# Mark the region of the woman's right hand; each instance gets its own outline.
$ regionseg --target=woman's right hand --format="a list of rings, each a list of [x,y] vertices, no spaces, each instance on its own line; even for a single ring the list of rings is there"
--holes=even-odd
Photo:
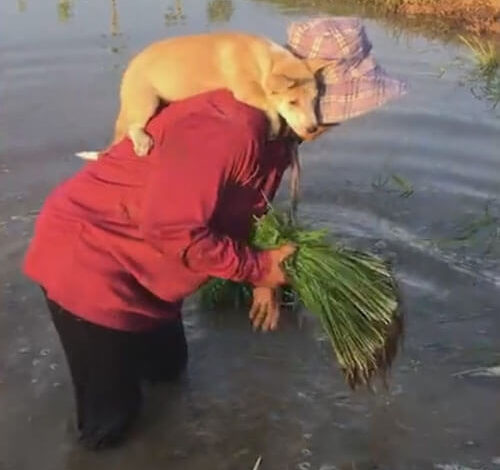
[[[277,299],[278,293],[278,289],[274,289],[266,287],[255,287],[253,290],[253,296],[252,305],[249,313],[249,317],[253,325],[254,330],[261,328],[263,332],[271,331],[276,329],[278,324],[280,313],[280,307]]]
[[[286,244],[276,249],[268,250],[270,257],[270,269],[262,279],[258,282],[254,284],[259,287],[265,287],[274,288],[287,283],[286,275],[282,267],[282,262],[296,251],[296,247],[291,244]]]

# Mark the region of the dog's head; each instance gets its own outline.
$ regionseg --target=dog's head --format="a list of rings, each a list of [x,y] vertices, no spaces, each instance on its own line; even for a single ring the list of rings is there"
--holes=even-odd
[[[271,73],[268,77],[265,85],[268,98],[276,110],[293,130],[302,138],[307,139],[310,134],[317,132],[318,124],[316,109],[318,94],[318,83],[316,79],[316,73],[330,62],[317,59],[303,60],[292,58],[275,64]]]

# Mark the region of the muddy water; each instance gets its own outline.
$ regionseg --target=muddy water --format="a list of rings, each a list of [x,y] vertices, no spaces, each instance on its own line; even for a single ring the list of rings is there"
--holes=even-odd
[[[353,245],[371,248],[393,259],[407,309],[407,343],[394,368],[390,391],[373,396],[363,392],[352,394],[347,390],[313,321],[305,314],[286,317],[278,334],[253,335],[243,315],[207,315],[188,307],[186,313],[191,352],[190,372],[182,383],[150,390],[136,436],[126,447],[96,456],[75,448],[71,420],[72,402],[68,372],[37,288],[20,275],[19,264],[38,208],[49,189],[81,166],[71,152],[103,146],[111,132],[120,72],[130,55],[152,40],[167,35],[232,27],[267,34],[282,42],[287,21],[313,12],[283,2],[212,0],[161,1],[3,0],[0,4],[1,63],[0,160],[0,468],[13,470],[106,469],[251,469],[259,454],[264,458],[260,469],[489,469],[500,468],[500,378],[460,375],[462,371],[499,364],[500,232],[499,226],[500,124],[498,116],[460,84],[465,70],[453,61],[466,52],[452,45],[394,30],[378,20],[366,20],[380,63],[412,83],[409,97],[339,128],[303,150],[304,178],[302,216],[327,226]],[[337,6],[330,11],[343,14],[345,7]]]

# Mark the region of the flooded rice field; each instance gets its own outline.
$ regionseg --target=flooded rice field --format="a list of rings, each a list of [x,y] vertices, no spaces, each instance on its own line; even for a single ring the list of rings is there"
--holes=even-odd
[[[71,386],[68,371],[38,288],[21,275],[19,267],[38,210],[48,190],[83,165],[72,153],[102,147],[108,140],[117,106],[118,83],[124,66],[132,54],[159,37],[220,29],[239,29],[263,34],[283,43],[288,21],[322,12],[326,2],[227,0],[2,0],[0,7],[0,470],[137,470],[250,470],[262,455],[261,470],[500,469],[500,208],[500,112],[468,82],[470,50],[451,36],[441,39],[434,32],[419,32],[375,18],[365,20],[376,57],[387,70],[410,81],[410,93],[400,101],[342,125],[302,149],[303,171],[301,217],[333,230],[346,243],[370,249],[392,259],[402,289],[407,323],[405,345],[395,364],[388,391],[350,393],[314,320],[304,312],[286,316],[277,334],[253,334],[244,313],[209,314],[188,303],[185,314],[191,353],[188,375],[181,383],[148,389],[145,409],[134,438],[122,448],[93,455],[74,445]],[[356,14],[352,6],[331,1],[330,14]]]

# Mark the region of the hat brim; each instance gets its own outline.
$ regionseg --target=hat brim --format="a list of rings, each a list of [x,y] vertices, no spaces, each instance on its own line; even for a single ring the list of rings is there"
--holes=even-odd
[[[377,66],[364,75],[357,77],[348,76],[333,81],[326,78],[321,80],[318,104],[318,119],[323,124],[330,124],[339,123],[360,116],[376,109],[395,99],[404,96],[407,92],[407,84],[400,80],[390,77],[381,67]]]

